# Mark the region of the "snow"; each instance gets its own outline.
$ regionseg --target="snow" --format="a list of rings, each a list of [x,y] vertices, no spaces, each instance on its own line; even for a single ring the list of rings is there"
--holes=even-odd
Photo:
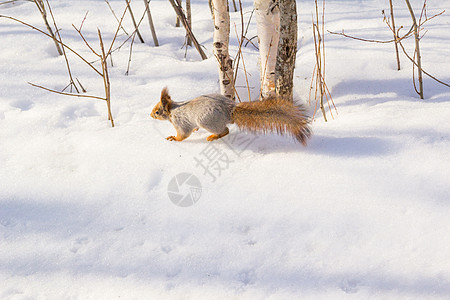
[[[141,27],[146,44],[134,43],[129,77],[124,75],[128,64],[129,43],[113,54],[114,66],[110,68],[112,88],[112,111],[117,127],[111,128],[103,101],[57,95],[29,86],[27,81],[60,90],[69,83],[64,60],[58,56],[50,39],[17,23],[0,18],[0,246],[0,299],[205,299],[228,298],[251,299],[448,299],[450,292],[450,122],[450,89],[425,78],[425,100],[420,100],[412,88],[410,63],[402,57],[402,71],[397,71],[392,44],[370,44],[326,34],[327,81],[339,113],[325,123],[319,111],[312,125],[314,135],[306,148],[287,138],[274,135],[255,136],[241,132],[233,125],[229,137],[207,144],[207,132],[201,130],[182,143],[168,142],[164,138],[175,133],[171,123],[152,120],[149,115],[163,86],[168,86],[174,100],[186,100],[202,94],[218,92],[217,63],[212,54],[212,20],[205,1],[192,2],[194,33],[210,59],[202,61],[195,49],[183,50],[184,29],[174,27],[175,16],[168,1],[153,0],[150,5],[161,47],[154,48],[146,18]],[[97,48],[97,26],[101,29],[108,46],[117,23],[103,1],[56,1],[51,2],[64,41],[90,60],[95,60],[70,25],[79,25],[89,10],[82,33]],[[370,1],[326,1],[326,28],[368,38],[391,39],[390,33],[382,21],[381,9],[388,11],[388,2]],[[450,17],[447,12],[426,24],[428,31],[421,43],[424,69],[445,81],[450,82]],[[299,21],[299,43],[295,79],[295,93],[300,102],[307,103],[314,61],[311,25],[312,1],[298,1]],[[179,173],[191,173],[201,182],[201,189],[192,184],[194,205],[187,207],[174,206],[168,195],[169,182]],[[72,71],[92,95],[103,96],[102,79],[73,55],[69,55]],[[44,29],[41,18],[32,2],[0,5],[0,14],[13,16]],[[250,45],[243,49],[253,98],[259,94],[258,52]],[[231,55],[235,55],[238,48],[233,26],[240,32],[240,14],[232,12]],[[401,2],[396,4],[397,24],[409,27],[409,13]],[[428,16],[450,7],[450,1],[428,0]],[[242,99],[248,98],[241,66],[237,89]],[[243,1],[245,23],[251,14],[252,1]],[[110,1],[117,14],[122,13],[124,2]],[[144,10],[143,2],[132,3],[136,16]],[[247,37],[257,35],[253,19]],[[133,29],[128,16],[123,24],[129,33]],[[420,10],[422,1],[412,1],[415,9]],[[188,195],[185,183],[178,192]],[[117,46],[127,38],[121,32]],[[412,40],[405,43],[411,51]]]

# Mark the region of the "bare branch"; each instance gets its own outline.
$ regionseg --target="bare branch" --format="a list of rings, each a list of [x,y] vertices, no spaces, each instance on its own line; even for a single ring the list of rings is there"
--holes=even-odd
[[[129,57],[127,66],[127,70],[125,74],[127,76],[129,75],[129,71],[131,62],[132,52],[134,41],[136,34],[136,32],[134,32],[133,35],[131,42],[129,54]]]
[[[208,58],[207,57],[206,55],[203,51],[200,45],[194,35],[188,23],[187,22],[186,18],[183,13],[181,7],[177,4],[176,4],[174,0],[169,0],[177,15],[179,16],[182,23],[191,38],[194,45],[203,60]]]
[[[416,60],[417,60],[418,71],[419,91],[420,98],[422,99],[424,98],[423,83],[422,73],[421,58],[419,38],[418,26],[414,12],[409,1],[410,0],[405,0],[412,19],[414,31],[415,43],[415,54],[417,54]],[[422,13],[426,6],[426,0],[425,0],[424,5]]]
[[[118,18],[111,6],[108,0],[104,0],[110,9],[110,11],[111,11],[113,15],[116,20],[120,25],[119,25],[120,27],[126,35],[129,35],[122,25],[121,24],[121,23]]]
[[[70,96],[76,97],[85,98],[97,99],[106,101],[106,99],[102,97],[95,96],[89,95],[79,94],[67,93],[54,90],[29,82],[27,83],[35,87],[40,88],[44,90],[58,94]]]
[[[59,55],[63,55],[63,53],[56,38],[54,33],[49,24],[47,18],[47,16],[44,4],[42,0],[34,0],[33,2],[35,3],[39,10],[46,26],[50,36],[51,36],[54,42],[57,49]],[[54,29],[57,30],[57,28]]]
[[[445,86],[450,87],[450,84],[446,83],[441,80],[438,79],[432,75],[421,68],[422,72],[425,74],[429,77],[441,84]],[[403,52],[408,59],[417,67],[419,67],[415,60],[407,53],[402,43],[399,43],[400,47],[401,47]]]
[[[344,36],[344,37],[360,41],[374,43],[391,43],[396,41],[395,39],[389,40],[381,40],[367,39],[353,36],[345,34],[344,30],[341,31],[343,32],[334,32],[327,30],[327,32],[331,34],[336,35]],[[406,38],[410,36],[413,31],[413,26],[408,33],[403,36],[403,37],[398,39],[398,41],[399,41]],[[400,30],[402,27],[399,28],[399,29]]]
[[[136,35],[137,31],[136,28],[128,37],[125,41],[124,41],[117,47],[110,51],[110,53],[112,53],[120,49],[132,38]],[[145,16],[145,10],[144,13],[142,15],[140,20],[137,25],[139,27]]]
[[[80,29],[76,28],[74,24],[72,24],[72,26],[77,32],[80,36],[84,42],[85,44],[89,49],[92,53],[99,57],[101,57],[101,55],[97,53],[87,41],[84,37],[83,34],[82,34]]]
[[[131,8],[130,8],[129,4],[129,0],[126,0],[127,4],[128,4],[127,8],[125,8],[123,13],[120,19],[120,21],[115,33],[113,39],[109,48],[106,54],[106,58],[107,57],[113,52],[111,52],[119,31],[120,29],[120,27],[124,19],[127,9],[130,9],[130,13],[131,12]]]
[[[399,53],[398,48],[398,44],[396,32],[395,22],[393,6],[392,0],[389,0],[390,6],[390,11],[391,17],[392,27],[390,27],[392,32],[394,33],[394,41],[396,56],[397,65],[397,69],[400,70],[401,68]],[[389,24],[389,22],[386,23]]]
[[[127,8],[130,13],[131,19],[136,31],[139,38],[142,44],[144,41],[141,34],[140,33],[138,29],[139,26],[137,24],[135,19],[134,14],[131,7],[130,2],[129,0],[125,0],[127,4]],[[122,22],[118,23],[121,24],[121,23]],[[126,10],[125,11],[126,13]],[[122,18],[123,20],[123,17]]]
[[[152,17],[150,10],[149,3],[147,0],[144,0],[145,5],[145,9],[147,13],[149,24],[153,39],[154,43],[155,46],[159,46],[159,43],[157,38],[155,29]],[[188,41],[189,43],[189,40]]]
[[[81,32],[83,26],[89,12],[90,11],[86,11],[85,15],[82,21],[78,30]]]
[[[101,57],[103,76],[102,76],[104,81],[105,95],[107,106],[108,114],[108,118],[111,122],[112,127],[114,127],[114,123],[111,111],[110,98],[110,86],[109,75],[107,67],[107,57],[110,53],[105,54],[104,46],[100,29],[98,29],[98,34],[101,51],[102,52]],[[115,34],[117,35],[118,30]]]
[[[245,64],[244,57],[242,53],[242,48],[241,48],[243,41],[243,36],[239,39],[236,26],[235,24],[235,30],[236,36],[239,42],[239,47],[238,52],[239,50],[239,56],[237,57],[242,57],[242,62],[245,76],[247,89],[248,91],[248,100],[251,101],[251,96],[249,84],[246,67]],[[235,74],[233,86],[235,86],[236,82],[237,72],[239,66],[237,64],[236,69],[236,74]],[[240,6],[241,10],[242,12],[242,6]],[[241,3],[241,0],[239,0],[239,3]]]
[[[423,85],[422,72],[437,82],[450,88],[450,85],[436,78],[422,68],[421,63],[421,57],[420,53],[419,42],[426,32],[420,36],[420,33],[423,29],[423,25],[429,21],[446,12],[444,10],[430,17],[427,16],[427,0],[425,0],[422,9],[419,20],[417,21],[410,3],[409,0],[404,0],[410,13],[413,24],[408,32],[401,37],[399,33],[403,26],[396,30],[394,20],[393,21],[394,16],[392,12],[392,1],[390,0],[391,5],[392,23],[392,27],[383,11],[384,21],[387,25],[394,35],[394,39],[386,41],[376,40],[372,40],[351,36],[344,33],[345,32],[339,33],[328,31],[331,34],[340,35],[344,37],[366,42],[383,43],[389,43],[393,42],[400,46],[405,55],[413,64],[413,80],[414,88],[422,100],[423,98]],[[415,38],[415,50],[413,58],[408,54],[401,41],[413,35]],[[418,72],[419,90],[417,90],[415,79],[415,67],[418,67]]]
[[[78,94],[80,92],[74,82],[71,72],[69,61],[65,51],[64,46],[61,47],[61,48],[66,64],[66,65],[68,72],[70,81],[69,85],[71,86],[73,85]],[[56,31],[56,33],[60,42],[62,42],[62,39],[60,33],[56,24],[56,21],[53,14],[50,4],[49,4],[48,0],[46,0],[47,5],[49,9],[50,14],[53,21],[54,26]]]
[[[47,36],[48,37],[53,38],[52,36],[45,32],[39,29],[34,26],[20,20],[13,17],[2,15],[0,15],[0,18],[5,18],[19,23],[39,32]],[[62,42],[57,40],[58,44],[59,43],[70,51],[77,56],[84,62],[94,70],[97,74],[102,75],[95,67],[77,52],[70,47],[66,44]]]
[[[11,0],[9,1],[1,2],[0,5],[6,4],[13,3],[19,0]]]

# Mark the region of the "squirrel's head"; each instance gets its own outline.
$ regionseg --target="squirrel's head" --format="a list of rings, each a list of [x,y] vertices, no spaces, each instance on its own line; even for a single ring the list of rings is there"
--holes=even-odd
[[[168,120],[170,115],[170,111],[172,103],[172,101],[167,88],[166,86],[162,91],[161,94],[160,102],[156,104],[151,113],[151,117],[155,119],[164,120]]]

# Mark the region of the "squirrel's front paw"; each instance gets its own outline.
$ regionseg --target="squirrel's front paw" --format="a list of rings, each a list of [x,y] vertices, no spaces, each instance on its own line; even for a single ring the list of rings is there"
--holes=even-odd
[[[176,137],[174,136],[169,136],[165,139],[167,140],[172,141],[177,141]]]

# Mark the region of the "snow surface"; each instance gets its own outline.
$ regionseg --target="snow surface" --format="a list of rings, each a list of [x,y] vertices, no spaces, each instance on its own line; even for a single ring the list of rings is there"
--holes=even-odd
[[[184,29],[174,27],[175,14],[166,0],[151,0],[151,8],[161,46],[154,48],[146,18],[141,28],[146,44],[134,43],[129,77],[124,75],[128,63],[129,43],[114,53],[111,69],[112,111],[117,127],[111,128],[107,120],[105,103],[98,100],[72,98],[43,91],[26,84],[32,82],[59,90],[69,83],[63,57],[58,57],[51,39],[7,19],[0,19],[0,299],[295,299],[450,299],[450,89],[425,78],[425,100],[419,100],[411,84],[412,65],[402,57],[402,71],[397,71],[392,44],[370,44],[326,34],[327,80],[339,113],[326,124],[319,112],[313,125],[314,135],[306,148],[288,138],[271,135],[255,137],[238,131],[233,125],[227,139],[206,143],[207,132],[201,130],[180,144],[163,139],[175,133],[170,123],[152,120],[149,115],[163,86],[168,86],[175,101],[218,91],[216,59],[212,56],[212,21],[205,1],[193,1],[194,32],[210,58],[203,62],[194,48],[184,51]],[[95,60],[70,25],[79,25],[89,10],[83,29],[87,40],[97,47],[97,27],[101,29],[108,46],[117,23],[103,1],[51,1],[52,7],[65,42],[91,60]],[[369,38],[388,39],[392,37],[382,20],[381,9],[388,10],[388,1],[327,1],[326,14],[327,29]],[[450,16],[448,12],[426,24],[428,31],[421,43],[424,68],[448,83],[450,79]],[[314,61],[311,25],[313,1],[298,1],[299,21],[299,46],[294,89],[300,102],[307,102]],[[190,207],[175,206],[168,197],[169,182],[179,173],[194,174],[201,183],[201,197]],[[73,55],[69,55],[72,71],[92,95],[103,95],[102,80]],[[44,29],[40,14],[31,2],[0,5],[0,14],[14,16]],[[250,45],[243,49],[253,98],[258,95],[258,52]],[[410,17],[402,1],[395,1],[398,25],[410,26]],[[450,8],[450,0],[428,0],[428,16]],[[231,54],[237,54],[235,28],[240,32],[240,14],[232,12]],[[248,99],[242,71],[238,79],[240,98]],[[251,14],[252,1],[243,2],[245,23]],[[123,9],[124,1],[109,1],[118,15]],[[136,16],[143,12],[143,1],[133,1]],[[133,29],[128,16],[123,24],[129,33]],[[247,37],[256,36],[253,18]],[[415,9],[420,11],[421,1],[412,1]],[[178,193],[185,195],[189,191],[184,184]],[[127,38],[121,31],[117,45]]]

